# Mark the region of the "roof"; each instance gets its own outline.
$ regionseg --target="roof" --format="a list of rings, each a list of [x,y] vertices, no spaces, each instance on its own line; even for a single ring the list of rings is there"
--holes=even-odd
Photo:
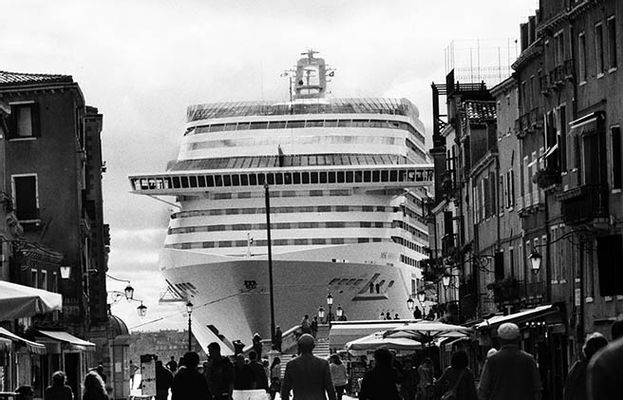
[[[68,75],[52,74],[19,73],[15,72],[0,71],[0,86],[10,86],[23,85],[47,83],[57,83],[61,82],[66,83],[72,83],[73,81],[72,76]]]
[[[496,120],[496,103],[493,101],[466,101],[463,106],[468,119],[474,121],[481,121]]]
[[[167,170],[172,171],[199,170],[224,169],[275,167],[323,166],[346,165],[385,165],[408,164],[409,160],[406,157],[392,154],[315,154],[311,155],[287,155],[235,157],[219,158],[200,159],[173,161],[169,163]]]
[[[0,337],[3,337],[13,341],[19,342],[25,344],[30,351],[36,354],[45,354],[47,351],[45,345],[25,339],[1,327],[0,328]]]
[[[209,119],[231,117],[260,116],[315,114],[379,114],[400,115],[409,117],[414,121],[418,120],[419,113],[416,107],[408,99],[386,98],[334,98],[312,103],[308,102],[274,103],[270,102],[226,102],[188,106],[187,115],[187,122]]]
[[[63,331],[54,331],[38,330],[41,334],[56,341],[70,345],[72,348],[82,350],[94,350],[96,345],[93,343],[76,337],[67,332]]]
[[[540,306],[531,309],[527,309],[519,312],[506,315],[497,315],[487,319],[475,326],[478,329],[484,329],[495,328],[505,322],[512,322],[518,324],[518,325],[526,321],[552,314],[558,313],[558,309],[551,304]]]
[[[129,331],[124,321],[120,318],[114,315],[110,314],[108,318],[111,332],[113,337],[124,335],[129,335]]]

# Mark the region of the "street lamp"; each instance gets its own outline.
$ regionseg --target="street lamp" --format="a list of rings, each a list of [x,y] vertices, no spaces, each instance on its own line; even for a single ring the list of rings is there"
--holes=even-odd
[[[422,303],[426,300],[426,295],[425,291],[422,290],[417,293],[417,297],[419,302]]]
[[[318,317],[321,321],[325,316],[325,311],[323,307],[321,305],[318,309]]]
[[[186,304],[186,308],[188,315],[188,352],[192,351],[192,334],[191,317],[193,308],[193,304],[189,299]]]
[[[328,318],[329,326],[331,323],[332,315],[332,311],[333,297],[329,292],[326,299],[328,307]]]
[[[71,266],[63,265],[65,266],[60,266],[60,275],[62,279],[69,279],[71,272]]]
[[[137,308],[137,313],[140,318],[144,318],[146,316],[147,308],[141,301],[141,303]]]
[[[413,311],[415,306],[415,303],[412,297],[409,297],[408,301],[407,299],[407,307],[409,311]]]
[[[442,276],[442,283],[444,287],[444,288],[448,288],[450,284],[451,278],[451,276],[446,274]]]
[[[343,314],[343,307],[342,309],[341,305],[337,305],[339,306],[336,309],[336,314],[339,321],[342,318]]]
[[[541,266],[542,258],[541,254],[540,254],[534,249],[530,255],[529,256],[530,261],[531,263],[532,271],[535,275],[539,273]]]

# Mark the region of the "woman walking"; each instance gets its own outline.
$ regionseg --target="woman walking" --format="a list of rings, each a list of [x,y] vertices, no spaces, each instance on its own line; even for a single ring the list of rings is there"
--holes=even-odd
[[[91,371],[85,376],[84,385],[83,400],[108,400],[104,382],[101,376],[95,371]]]
[[[270,381],[269,392],[271,400],[275,400],[276,393],[279,393],[281,388],[281,365],[279,357],[275,357],[270,368]]]
[[[66,374],[62,371],[55,371],[52,376],[52,384],[46,388],[44,398],[46,400],[73,400],[73,393],[71,387],[66,385]]]
[[[373,369],[365,373],[363,378],[359,395],[359,400],[400,400],[400,398],[397,387],[398,376],[397,372],[392,366],[392,355],[387,348],[382,347],[374,351],[375,365]]]
[[[343,395],[346,387],[348,383],[348,377],[347,372],[345,367],[341,361],[338,355],[335,354],[330,357],[329,363],[332,382],[336,392],[337,400],[342,400]]]
[[[469,364],[467,353],[461,350],[456,352],[452,356],[450,366],[443,373],[438,382],[443,394],[442,399],[446,398],[455,400],[478,400],[476,389],[474,382],[474,376],[468,366]]]

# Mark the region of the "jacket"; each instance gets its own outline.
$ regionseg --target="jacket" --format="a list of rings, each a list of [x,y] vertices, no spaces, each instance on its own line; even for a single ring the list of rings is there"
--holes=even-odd
[[[336,394],[332,383],[330,370],[328,362],[311,354],[303,354],[287,363],[285,372],[281,389],[281,400],[288,400],[290,397],[290,392],[292,389],[294,396],[294,400],[324,400],[328,397],[329,400],[336,400]]]

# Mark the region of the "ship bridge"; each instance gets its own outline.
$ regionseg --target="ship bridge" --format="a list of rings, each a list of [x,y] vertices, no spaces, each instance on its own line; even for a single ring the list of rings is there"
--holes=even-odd
[[[433,183],[434,168],[432,164],[396,164],[392,165],[349,165],[282,167],[209,170],[175,171],[153,174],[139,174],[130,176],[131,190],[134,194],[155,195],[169,195],[174,196],[211,191],[226,191],[247,190],[253,187],[260,188],[267,184],[276,188],[304,188],[311,189],[355,187],[370,190],[405,189],[420,187],[430,187]]]

